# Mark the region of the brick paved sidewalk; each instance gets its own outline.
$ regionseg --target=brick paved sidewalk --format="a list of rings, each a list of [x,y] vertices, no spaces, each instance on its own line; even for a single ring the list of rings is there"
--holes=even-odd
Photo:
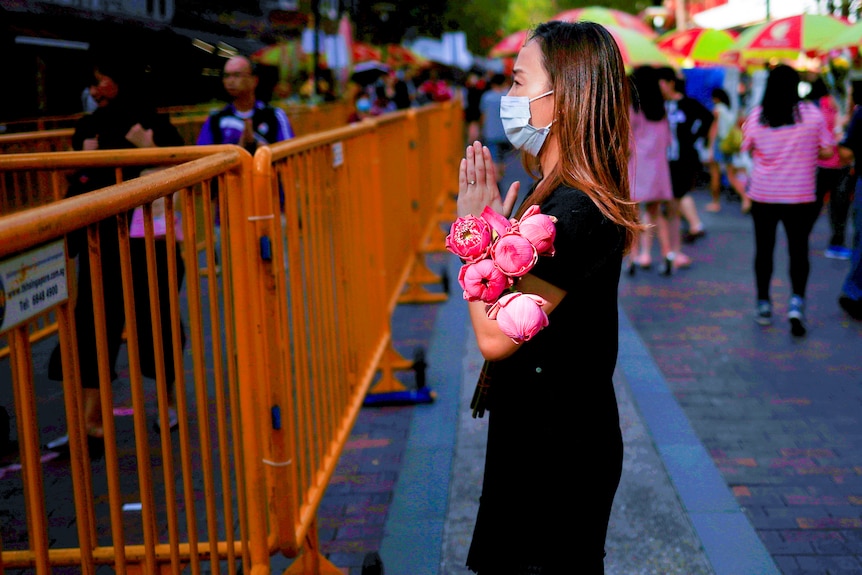
[[[761,327],[753,321],[755,295],[753,273],[753,233],[750,218],[739,213],[738,204],[725,204],[722,211],[713,215],[702,210],[709,196],[702,188],[694,193],[707,229],[706,236],[684,249],[696,263],[669,279],[647,271],[621,281],[622,306],[663,374],[672,393],[783,574],[837,574],[862,573],[862,357],[862,324],[849,319],[836,303],[848,263],[823,257],[828,238],[828,216],[824,211],[816,225],[811,240],[811,274],[807,296],[808,335],[803,338],[792,338],[785,315],[789,293],[784,232],[779,228],[773,288],[776,319],[771,327]]]

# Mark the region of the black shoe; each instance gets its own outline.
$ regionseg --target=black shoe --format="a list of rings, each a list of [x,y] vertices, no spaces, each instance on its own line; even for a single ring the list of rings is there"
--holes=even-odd
[[[659,270],[660,275],[665,276],[671,276],[674,270],[673,261],[674,258],[672,254],[668,254],[663,260]]]
[[[43,447],[48,450],[63,453],[63,452],[68,453],[69,447],[69,437],[67,433],[54,439],[46,443]]]
[[[87,435],[87,446],[89,454],[91,460],[98,460],[105,456],[105,447],[104,438],[91,435]],[[68,457],[70,453],[69,437],[67,433],[49,442],[43,446],[50,451],[57,453],[61,457]]]
[[[797,295],[793,295],[790,300],[788,308],[788,317],[791,327],[791,332],[793,336],[798,337],[806,336],[807,328],[805,324],[804,305],[804,299]]]
[[[98,437],[91,435],[87,435],[87,442],[88,452],[91,460],[97,460],[102,459],[105,455],[105,442],[104,437]]]
[[[706,235],[706,231],[702,229],[696,232],[688,232],[684,235],[683,240],[686,244],[691,244],[698,240]]]
[[[839,298],[838,302],[841,308],[853,319],[858,321],[862,321],[862,300],[855,300],[847,296],[842,295]]]

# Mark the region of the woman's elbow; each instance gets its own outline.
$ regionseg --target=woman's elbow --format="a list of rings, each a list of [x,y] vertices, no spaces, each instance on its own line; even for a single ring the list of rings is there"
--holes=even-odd
[[[488,361],[500,361],[510,356],[517,348],[515,343],[508,339],[506,342],[495,339],[478,340],[478,344],[479,350],[484,359]]]

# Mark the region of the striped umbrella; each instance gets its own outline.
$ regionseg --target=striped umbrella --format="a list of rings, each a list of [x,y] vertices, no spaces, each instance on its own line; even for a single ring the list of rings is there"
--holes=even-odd
[[[417,66],[424,63],[424,59],[413,51],[399,44],[388,44],[382,47],[384,54],[383,62],[392,67]]]
[[[620,49],[624,63],[628,69],[646,65],[655,66],[672,66],[672,62],[656,45],[652,39],[634,30],[614,25],[605,24],[604,26],[610,33],[616,41]]]
[[[633,30],[649,38],[655,38],[656,34],[652,28],[635,15],[619,10],[608,8],[601,6],[589,6],[580,8],[566,10],[553,17],[552,20],[567,21],[567,22],[584,21],[594,22],[603,25],[610,25]]]
[[[757,61],[766,61],[772,59],[796,59],[802,56],[814,56],[823,44],[843,33],[850,26],[847,22],[832,16],[805,13],[767,22],[745,30],[729,48],[725,54],[725,60],[731,60],[741,64]]]
[[[736,35],[727,31],[708,28],[691,28],[686,30],[668,32],[657,39],[656,44],[661,50],[672,57],[682,60],[695,66],[704,66],[717,65],[722,61],[721,56],[735,43]]]
[[[382,51],[378,48],[372,45],[354,41],[352,44],[352,61],[354,64],[371,61],[378,61],[382,60]]]
[[[846,48],[858,48],[862,43],[862,21],[858,21],[843,31],[838,35],[820,45],[818,52],[824,54],[834,50],[840,50]]]
[[[302,51],[300,40],[287,40],[279,43],[263,47],[249,56],[250,60],[256,63],[266,65],[279,67],[279,77],[283,79],[291,76],[295,76],[310,60],[310,56]],[[321,63],[325,65],[325,54],[320,54]]]

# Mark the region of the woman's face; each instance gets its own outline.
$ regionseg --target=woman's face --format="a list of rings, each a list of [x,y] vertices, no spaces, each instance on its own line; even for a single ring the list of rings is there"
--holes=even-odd
[[[542,63],[543,59],[542,53],[538,42],[532,39],[520,50],[513,69],[513,83],[508,92],[508,96],[525,96],[532,99],[552,89],[549,76]],[[554,112],[554,95],[551,94],[531,102],[531,119],[530,124],[534,126],[547,126],[553,120]]]
[[[90,87],[90,93],[93,98],[99,107],[106,107],[111,101],[117,97],[119,90],[118,86],[114,80],[108,76],[96,71],[94,74],[94,82]]]

